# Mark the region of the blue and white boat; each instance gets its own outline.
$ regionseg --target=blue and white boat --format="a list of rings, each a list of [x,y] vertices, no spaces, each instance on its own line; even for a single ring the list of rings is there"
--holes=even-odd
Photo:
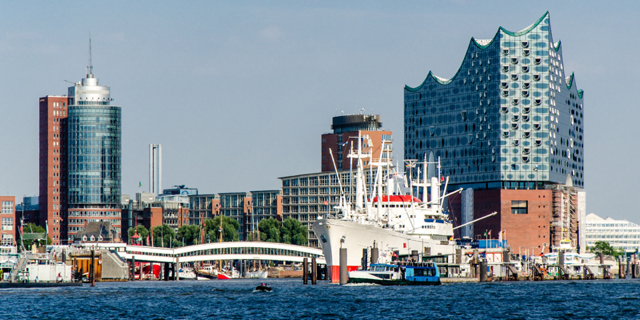
[[[371,264],[368,270],[364,270],[352,271],[348,273],[349,283],[366,283],[384,285],[441,285],[440,274],[437,265],[432,262],[399,262],[394,264],[380,263]]]

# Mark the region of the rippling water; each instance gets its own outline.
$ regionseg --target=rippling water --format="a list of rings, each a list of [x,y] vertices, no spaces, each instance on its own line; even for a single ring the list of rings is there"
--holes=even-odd
[[[475,283],[420,287],[343,286],[321,282],[317,285],[302,285],[301,280],[267,279],[273,288],[271,293],[253,292],[258,280],[98,283],[93,288],[89,286],[70,288],[0,289],[0,319],[34,318],[39,319],[133,319],[189,319],[202,318],[225,319],[375,319],[386,318],[409,319],[485,319],[492,318],[525,319],[555,318],[564,319],[640,319],[640,281],[632,280]]]

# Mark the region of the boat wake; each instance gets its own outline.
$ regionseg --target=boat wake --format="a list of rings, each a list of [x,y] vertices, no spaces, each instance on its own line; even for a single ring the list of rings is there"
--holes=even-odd
[[[344,284],[344,286],[358,286],[356,287],[363,286],[380,286],[380,284],[370,283],[346,283],[348,284]]]

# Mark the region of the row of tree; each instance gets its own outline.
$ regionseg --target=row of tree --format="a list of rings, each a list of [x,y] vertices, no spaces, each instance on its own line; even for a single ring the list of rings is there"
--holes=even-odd
[[[220,238],[220,222],[222,218],[222,237],[225,242],[240,240],[237,233],[240,224],[234,219],[224,216],[205,220],[204,225],[185,225],[178,228],[177,233],[166,224],[159,226],[153,227],[151,231],[141,225],[134,228],[129,228],[128,233],[130,240],[136,233],[139,238],[139,242],[160,247],[177,247],[196,244],[212,242],[218,242]]]
[[[236,220],[223,216],[212,219],[206,219],[203,225],[185,225],[180,227],[176,232],[166,224],[159,226],[153,227],[151,232],[142,225],[133,228],[129,228],[128,233],[130,242],[133,242],[132,237],[137,233],[140,242],[148,245],[152,244],[157,247],[176,247],[199,244],[203,242],[207,243],[220,241],[220,224],[222,218],[222,238],[224,242],[237,241],[239,240],[238,234],[239,224]],[[282,223],[273,218],[263,220],[258,224],[259,234],[259,239],[262,241],[301,245],[307,245],[308,239],[308,230],[296,219],[288,218]],[[258,239],[258,234],[249,234],[247,240],[251,240]]]

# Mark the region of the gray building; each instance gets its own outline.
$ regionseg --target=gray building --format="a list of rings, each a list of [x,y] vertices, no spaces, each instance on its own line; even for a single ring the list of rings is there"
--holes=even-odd
[[[343,193],[348,202],[350,198],[352,203],[355,201],[356,192],[355,179],[356,171],[343,170],[339,171],[342,187],[341,193],[338,177],[335,172],[326,172],[306,174],[283,177],[279,177],[282,181],[282,219],[291,218],[299,220],[309,231],[309,246],[319,247],[318,240],[310,226],[321,216],[334,215],[338,213],[334,207],[339,204],[341,194]],[[372,182],[375,178],[376,174],[375,170],[369,170],[364,170],[367,195],[372,193]],[[388,175],[386,169],[384,169],[382,176]],[[383,193],[386,193],[386,188],[383,188]]]

